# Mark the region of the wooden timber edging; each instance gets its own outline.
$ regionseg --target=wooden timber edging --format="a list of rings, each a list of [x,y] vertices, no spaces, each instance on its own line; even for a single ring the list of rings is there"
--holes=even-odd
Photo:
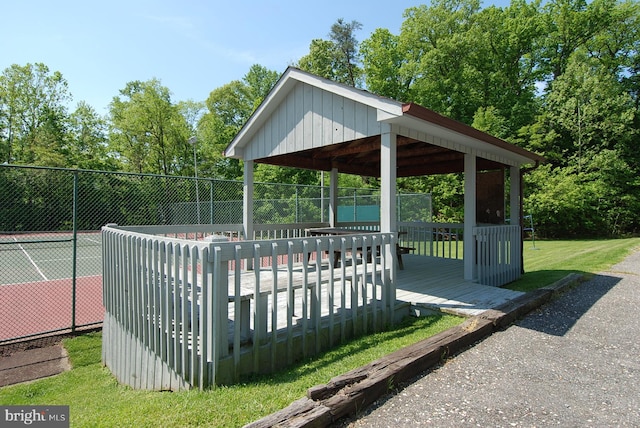
[[[505,328],[531,311],[545,304],[558,294],[582,281],[582,275],[571,274],[556,283],[524,294],[493,309],[488,310],[477,316],[469,318],[459,325],[431,337],[387,355],[366,365],[332,378],[327,384],[315,386],[307,390],[307,397],[297,400],[287,407],[252,423],[245,425],[245,428],[288,427],[326,427],[349,415],[355,415],[383,396],[422,373],[440,364],[443,360],[460,352],[497,331]]]

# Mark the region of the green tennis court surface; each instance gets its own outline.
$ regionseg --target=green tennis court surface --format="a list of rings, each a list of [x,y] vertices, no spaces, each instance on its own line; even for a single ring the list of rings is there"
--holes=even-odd
[[[73,257],[74,251],[73,234],[6,234],[0,235],[0,285],[26,283],[64,279],[73,277]],[[76,277],[101,275],[101,237],[100,232],[94,233],[78,233],[76,248]]]

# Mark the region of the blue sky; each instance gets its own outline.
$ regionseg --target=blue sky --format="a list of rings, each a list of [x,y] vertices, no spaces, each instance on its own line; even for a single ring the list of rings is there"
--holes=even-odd
[[[405,9],[425,2],[402,0],[370,0],[366,1],[334,0],[311,2],[287,0],[273,1],[137,0],[108,0],[99,2],[91,0],[3,0],[0,34],[0,72],[12,64],[45,63],[51,71],[60,71],[68,83],[73,100],[72,109],[78,101],[86,101],[100,114],[105,114],[109,103],[129,81],[157,78],[171,91],[173,102],[187,100],[204,101],[211,91],[233,80],[241,79],[254,63],[279,72],[308,52],[310,41],[316,38],[327,39],[331,25],[339,18],[358,21],[364,26],[356,35],[361,42],[377,28],[386,28],[398,35]],[[484,5],[506,6],[508,1],[498,0]]]

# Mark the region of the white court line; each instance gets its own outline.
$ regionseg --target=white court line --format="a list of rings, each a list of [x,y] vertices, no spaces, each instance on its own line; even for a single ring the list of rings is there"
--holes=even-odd
[[[35,269],[45,281],[48,281],[48,279],[39,268],[33,260],[15,237],[13,238],[18,244],[18,246],[22,251],[34,267]]]

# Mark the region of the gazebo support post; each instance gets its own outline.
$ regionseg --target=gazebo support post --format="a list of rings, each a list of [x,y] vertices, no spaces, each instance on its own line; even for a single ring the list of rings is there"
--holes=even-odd
[[[396,200],[396,182],[397,178],[396,163],[397,135],[388,129],[381,134],[381,172],[380,170],[381,184],[380,231],[381,233],[397,232],[397,219],[395,202]]]
[[[383,123],[382,127],[380,152],[381,156],[380,163],[381,190],[380,209],[380,232],[384,233],[397,232],[396,190],[397,172],[397,134],[391,131],[391,126]],[[395,256],[395,250],[390,246],[385,246],[385,260],[391,261],[391,265],[387,264],[384,268],[386,279],[391,281],[391,284],[395,284],[396,280],[397,260]],[[388,293],[384,299],[391,305],[391,319],[393,319],[393,308],[396,300],[395,285],[384,291],[384,293]]]
[[[243,190],[243,227],[244,239],[249,240],[253,240],[254,226],[254,217],[253,219],[254,204],[254,160],[244,160],[244,172],[243,179],[244,177]]]
[[[330,172],[330,181],[329,204],[329,223],[330,227],[336,227],[337,223],[338,207],[338,168],[332,168]]]
[[[520,263],[522,268],[521,273],[524,273],[523,268],[524,264],[523,257],[523,251],[522,226],[523,222],[522,201],[522,174],[519,166],[511,166],[510,169],[510,224],[520,226],[520,242],[518,242],[519,248]],[[516,245],[516,243],[512,243],[512,245]]]
[[[510,169],[510,219],[512,220],[509,222],[513,225],[522,225],[521,198],[520,191],[521,187],[520,180],[521,179],[520,172],[520,168],[517,166],[511,166]]]
[[[463,249],[464,265],[464,280],[471,281],[475,280],[476,251],[475,238],[473,235],[473,229],[476,225],[476,188],[477,166],[475,153],[465,153],[464,158],[464,245]]]

